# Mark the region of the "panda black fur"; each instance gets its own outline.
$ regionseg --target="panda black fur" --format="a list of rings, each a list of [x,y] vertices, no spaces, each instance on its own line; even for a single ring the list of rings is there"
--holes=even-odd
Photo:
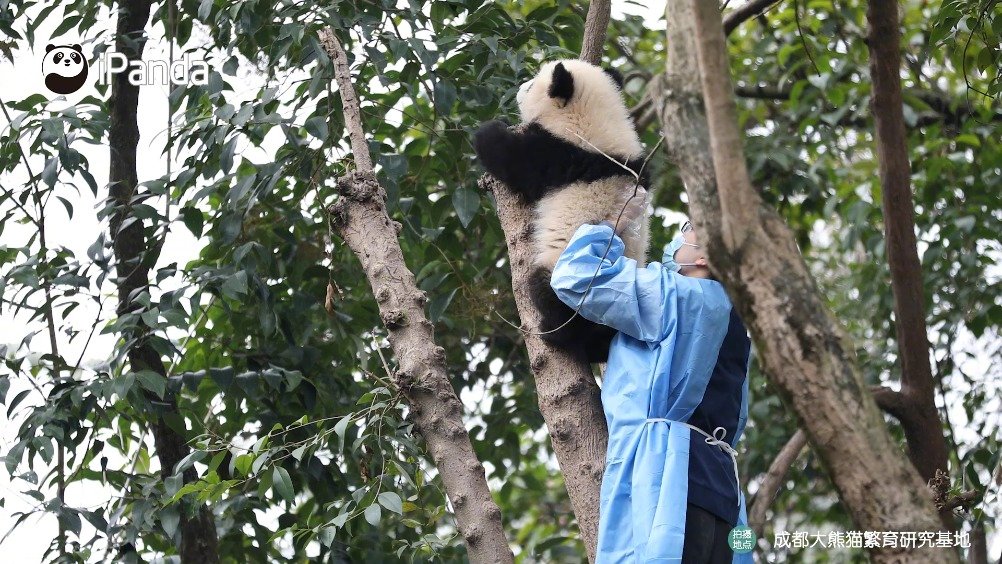
[[[573,310],[558,299],[550,286],[553,266],[576,230],[582,223],[595,223],[605,220],[615,223],[626,197],[632,194],[637,180],[594,148],[599,149],[640,174],[644,155],[643,148],[621,94],[622,79],[618,74],[576,59],[546,63],[534,79],[522,85],[517,98],[523,124],[511,129],[501,121],[487,122],[475,133],[474,148],[485,169],[534,207],[535,263],[529,290],[541,315],[540,330],[545,332],[560,326],[572,316]],[[582,348],[590,362],[605,362],[614,329],[586,320],[578,314],[564,329],[543,336],[547,341],[566,349]],[[623,233],[626,255],[645,265],[649,236],[646,215],[638,233]],[[648,186],[643,177],[640,185]]]
[[[42,71],[45,78],[45,85],[50,91],[60,94],[70,94],[80,89],[84,84],[88,76],[88,66],[81,47],[78,43],[70,46],[60,46],[49,44],[46,48],[46,54],[43,60]]]

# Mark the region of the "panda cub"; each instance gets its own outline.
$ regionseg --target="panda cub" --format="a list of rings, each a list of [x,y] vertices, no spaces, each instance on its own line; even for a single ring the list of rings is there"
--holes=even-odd
[[[521,86],[516,98],[523,124],[511,129],[503,122],[495,120],[482,125],[474,136],[474,149],[485,169],[534,207],[534,233],[535,260],[529,289],[541,316],[540,331],[549,331],[565,323],[575,311],[559,300],[550,286],[552,269],[577,228],[583,223],[616,222],[626,198],[633,194],[637,179],[598,151],[603,152],[640,174],[645,153],[621,94],[622,79],[618,72],[609,71],[580,60],[563,60],[546,63],[536,77]],[[614,329],[586,320],[579,315],[561,330],[543,335],[544,340],[565,349],[581,348],[591,362],[605,362]],[[645,265],[649,234],[645,215],[638,233],[624,232],[625,255]],[[648,186],[647,178],[641,178],[641,186]]]
[[[78,43],[71,46],[60,46],[49,44],[46,47],[46,54],[43,60],[42,71],[45,78],[45,85],[51,91],[58,94],[70,94],[80,89],[84,84],[88,76],[88,66],[81,47]]]

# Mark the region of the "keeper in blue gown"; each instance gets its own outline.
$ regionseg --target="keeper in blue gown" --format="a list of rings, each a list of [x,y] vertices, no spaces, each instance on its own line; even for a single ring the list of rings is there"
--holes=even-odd
[[[733,554],[727,536],[735,525],[747,525],[745,502],[738,479],[735,447],[747,420],[750,340],[722,285],[711,277],[704,252],[688,222],[665,249],[662,262],[652,262],[643,268],[624,254],[624,244],[611,223],[580,225],[556,264],[550,282],[559,298],[586,318],[616,328],[600,393],[609,431],[606,466],[601,488],[597,560],[598,564],[665,562],[704,563],[752,563],[751,553]],[[634,227],[646,204],[630,203],[620,221],[624,228]]]

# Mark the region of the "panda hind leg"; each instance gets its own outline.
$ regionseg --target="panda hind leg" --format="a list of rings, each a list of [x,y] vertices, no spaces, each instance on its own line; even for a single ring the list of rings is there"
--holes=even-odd
[[[612,328],[604,325],[588,321],[589,326],[584,329],[586,333],[583,340],[586,354],[589,363],[602,363],[607,362],[611,343],[616,331]]]
[[[607,359],[609,346],[614,330],[588,320],[580,315],[574,316],[574,309],[563,303],[549,285],[551,271],[541,267],[534,270],[528,281],[528,290],[535,306],[540,314],[539,330],[545,333],[542,338],[552,345],[568,351],[581,351],[587,356],[590,362],[603,362]]]

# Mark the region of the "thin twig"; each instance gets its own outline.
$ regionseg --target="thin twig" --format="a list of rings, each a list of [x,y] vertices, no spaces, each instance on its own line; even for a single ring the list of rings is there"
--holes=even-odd
[[[798,35],[803,45],[805,52],[819,77],[822,74],[813,56],[811,48],[808,44],[801,25],[800,14],[800,4],[799,0],[794,0],[794,11],[796,26],[798,31]]]

